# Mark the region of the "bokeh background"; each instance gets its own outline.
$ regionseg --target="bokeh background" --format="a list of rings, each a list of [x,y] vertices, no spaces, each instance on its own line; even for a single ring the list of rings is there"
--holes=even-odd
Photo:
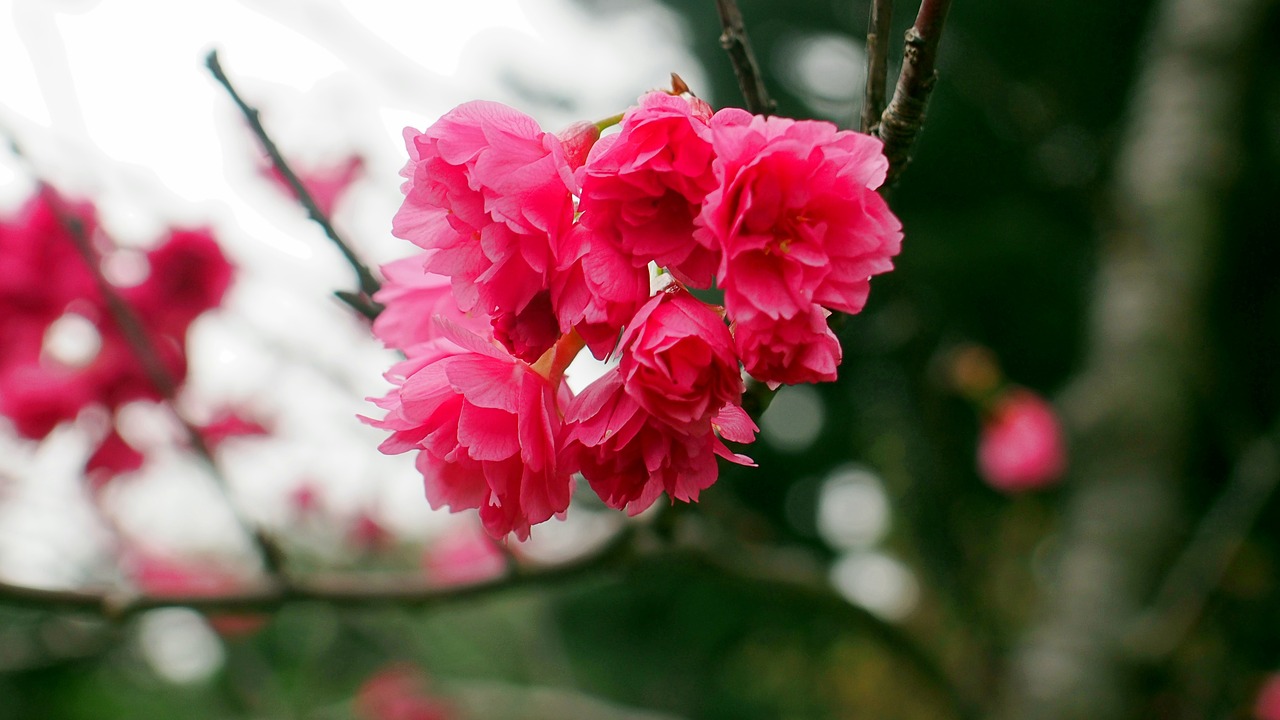
[[[634,533],[636,551],[561,578],[438,603],[353,609],[300,601],[235,626],[176,607],[115,620],[0,598],[0,718],[890,718],[1254,718],[1259,690],[1280,666],[1280,506],[1274,497],[1280,403],[1280,45],[1280,15],[1264,0],[1010,3],[959,0],[948,17],[926,129],[890,202],[906,229],[895,271],[875,279],[868,308],[840,330],[845,356],[838,383],[783,389],[764,416],[753,469],[729,467],[697,506],[670,508],[630,523],[581,499],[564,522],[542,526],[511,557],[529,570],[590,554],[621,532]],[[741,104],[712,1],[517,0],[471,2],[5,0],[0,31],[0,122],[28,157],[0,153],[0,211],[10,217],[33,191],[33,169],[69,195],[93,201],[106,229],[123,248],[145,248],[169,226],[210,226],[239,271],[223,307],[200,318],[188,336],[192,370],[179,404],[197,419],[229,406],[267,426],[269,435],[234,438],[217,451],[229,493],[221,490],[160,408],[142,402],[121,411],[121,432],[147,450],[148,464],[91,496],[81,476],[96,420],[82,417],[36,444],[0,427],[0,581],[55,590],[134,584],[121,552],[161,557],[198,575],[256,576],[260,563],[236,515],[279,536],[294,568],[456,581],[440,564],[501,571],[501,553],[439,559],[476,530],[468,518],[429,511],[409,458],[378,455],[379,435],[357,422],[393,358],[331,293],[354,284],[349,268],[298,206],[262,173],[262,152],[202,62],[212,48],[289,158],[315,171],[359,158],[362,170],[335,208],[334,221],[371,262],[386,263],[413,250],[389,234],[404,156],[400,128],[424,127],[455,104],[478,97],[508,102],[553,129],[619,112],[674,71],[715,107]],[[742,0],[741,9],[780,114],[854,124],[861,108],[868,2]],[[1056,401],[1068,438],[1070,468],[1059,483],[1027,493],[999,492],[983,481],[974,460],[984,415],[953,383],[957,350],[986,347],[1007,380]],[[895,6],[891,83],[915,5]],[[93,341],[73,326],[54,340],[73,354]]]

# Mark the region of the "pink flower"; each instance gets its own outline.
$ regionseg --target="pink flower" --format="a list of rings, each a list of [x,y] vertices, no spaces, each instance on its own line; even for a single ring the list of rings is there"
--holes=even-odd
[[[321,212],[327,216],[331,216],[337,203],[364,170],[364,158],[353,154],[339,164],[313,168],[299,168],[298,164],[293,162],[289,163]],[[293,188],[275,166],[268,162],[261,165],[261,173],[274,182],[278,188],[289,196],[297,198]]]
[[[980,473],[989,484],[1002,491],[1013,492],[1039,488],[1052,484],[1060,479],[1066,467],[1066,454],[1062,430],[1054,410],[1044,399],[1026,389],[1016,389],[1006,393],[996,400],[982,427],[978,450],[978,465]]]
[[[425,252],[381,266],[385,279],[374,299],[385,306],[373,323],[373,332],[388,348],[399,349],[409,358],[419,358],[428,355],[449,354],[443,349],[456,347],[441,336],[434,318],[441,317],[484,337],[492,334],[489,317],[474,312],[465,314],[459,307],[450,289],[450,278],[424,269],[431,252]]]
[[[710,285],[719,258],[715,246],[693,241],[694,221],[707,194],[717,185],[712,166],[711,109],[704,103],[654,91],[641,98],[640,105],[626,112],[619,134],[605,137],[595,144],[582,173],[581,223],[591,234],[593,246],[606,242],[636,267],[644,267],[650,260],[669,268],[679,278],[699,287]]]
[[[1256,720],[1280,720],[1280,673],[1270,675],[1265,681],[1259,690],[1255,700],[1253,712]]]
[[[122,295],[153,334],[159,333],[183,342],[188,327],[201,314],[219,306],[232,281],[234,268],[224,255],[210,231],[201,230],[176,230],[146,253],[151,272],[143,283],[123,290]]]
[[[269,430],[257,420],[245,417],[232,408],[221,408],[211,420],[197,428],[207,448],[214,451],[227,440],[236,437],[265,436],[270,434]]]
[[[19,435],[33,439],[45,438],[60,422],[74,419],[84,407],[93,403],[97,398],[97,389],[82,374],[70,368],[36,362],[14,364],[0,370],[0,414],[10,419]]]
[[[650,283],[648,268],[635,266],[609,243],[592,243],[590,233],[578,225],[566,235],[558,251],[561,264],[552,287],[552,303],[556,307],[562,331],[576,329],[594,356],[602,360],[609,356],[618,342],[620,332],[649,297]]]
[[[423,567],[428,577],[435,583],[442,586],[451,586],[471,584],[502,576],[506,568],[506,559],[493,540],[472,523],[452,531],[428,545],[423,556]]]
[[[385,667],[366,680],[359,689],[354,703],[356,715],[361,720],[450,720],[454,715],[447,707],[427,693],[427,678],[413,666],[398,664]]]
[[[61,316],[71,302],[81,299],[97,301],[100,296],[95,280],[55,210],[55,206],[80,221],[88,235],[93,236],[96,224],[92,207],[82,203],[73,203],[61,198],[52,189],[45,189],[28,200],[12,220],[0,221],[0,340],[4,339],[6,324],[33,322],[47,324]]]
[[[744,387],[730,334],[720,314],[676,284],[652,299],[632,318],[620,342],[623,353],[620,368],[626,391],[648,414],[685,433],[705,432],[709,419],[727,404],[739,405]]]
[[[128,554],[126,563],[136,585],[146,595],[159,598],[216,597],[235,594],[249,589],[247,579],[226,567],[206,561],[181,560],[147,552],[134,550]],[[267,617],[260,615],[238,615],[215,614],[207,618],[214,630],[225,636],[243,636],[257,631],[267,623]]]
[[[717,418],[708,418],[704,429],[697,432],[681,432],[648,413],[627,390],[622,371],[618,369],[597,380],[571,401],[565,412],[564,464],[580,471],[606,505],[634,515],[648,508],[664,491],[674,500],[696,502],[700,492],[714,483],[718,476],[716,455],[739,464],[753,464],[749,458],[731,452],[713,431],[718,427],[729,440],[751,443],[757,428],[737,405],[726,405]]]
[[[485,529],[497,539],[513,532],[521,540],[528,538],[531,526],[567,509],[571,486],[571,476],[556,466],[556,449],[561,423],[557,405],[557,388],[523,362],[481,338],[443,320],[440,327],[465,351],[427,362],[404,376],[388,376],[398,386],[375,404],[387,411],[384,419],[367,421],[393,433],[379,448],[388,455],[417,450],[417,467],[424,477],[427,500],[436,508],[447,506],[454,511],[478,507]]]
[[[135,471],[141,468],[145,460],[145,455],[129,444],[114,427],[87,460],[84,473],[94,491],[100,490],[113,480],[116,476]]]
[[[410,160],[402,172],[407,179],[403,186],[405,201],[393,220],[393,234],[436,252],[427,261],[427,270],[451,277],[459,308],[492,316],[496,337],[517,356],[532,362],[555,341],[558,323],[548,300],[537,296],[548,291],[555,266],[554,245],[572,224],[574,213],[572,194],[578,188],[559,138],[540,129],[532,118],[498,103],[475,101],[456,107],[423,133],[407,128],[405,134]]]
[[[699,217],[700,239],[723,250],[716,281],[725,292],[725,304],[730,320],[762,330],[768,322],[787,322],[797,327],[808,323],[815,306],[850,313],[861,311],[869,291],[869,277],[892,269],[891,258],[900,251],[901,225],[875,190],[884,179],[887,166],[878,139],[837,129],[831,123],[755,116],[731,108],[718,112],[711,122],[718,187],[708,195]],[[747,371],[762,381],[783,382],[776,366],[761,366],[744,356]],[[830,379],[824,375],[801,375],[799,381]],[[777,347],[781,354],[804,353],[800,349]]]
[[[787,318],[771,319],[767,315],[745,313],[734,320],[733,328],[735,344],[743,363],[752,375],[772,385],[835,381],[843,350],[827,323],[828,313],[819,306],[811,304],[806,311]]]

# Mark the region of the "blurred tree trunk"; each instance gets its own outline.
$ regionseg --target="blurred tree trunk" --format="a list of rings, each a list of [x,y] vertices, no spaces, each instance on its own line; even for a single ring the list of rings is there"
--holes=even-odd
[[[1074,444],[1073,473],[1057,554],[1031,627],[1013,656],[1002,706],[1004,718],[1101,720],[1131,716],[1135,665],[1125,641],[1184,526],[1179,520],[1181,489],[1192,438],[1193,405],[1207,299],[1222,226],[1223,199],[1234,179],[1245,72],[1267,0],[1167,0],[1158,6],[1133,92],[1113,187],[1114,218],[1100,255],[1086,367],[1063,401]]]

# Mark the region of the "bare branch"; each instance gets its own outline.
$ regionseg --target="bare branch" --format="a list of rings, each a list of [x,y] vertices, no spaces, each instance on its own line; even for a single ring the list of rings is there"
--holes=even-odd
[[[286,181],[313,221],[320,225],[326,235],[339,250],[356,273],[360,290],[356,293],[337,291],[335,295],[365,317],[372,319],[380,312],[381,307],[371,299],[380,287],[380,282],[368,266],[339,234],[329,219],[319,207],[311,194],[289,165],[261,123],[258,110],[247,104],[236,90],[221,67],[216,50],[210,52],[205,62],[210,71],[231,97],[247,121],[251,130],[267,153],[274,167]]]
[[[745,28],[741,12],[735,0],[715,0],[723,29],[720,39],[721,46],[726,50],[738,81],[744,98],[746,109],[754,114],[769,115],[775,111],[776,105],[768,93]]]
[[[1166,656],[1179,647],[1203,610],[1207,600],[1217,586],[1280,482],[1280,425],[1270,433],[1257,440],[1242,453],[1224,490],[1205,514],[1189,543],[1162,581],[1150,607],[1139,619],[1127,640],[1132,653],[1141,658],[1153,660]]]
[[[860,128],[863,133],[877,133],[886,101],[889,41],[889,34],[891,30],[892,0],[873,0],[869,18],[866,50],[867,56],[867,69]]]
[[[912,147],[923,126],[929,97],[936,83],[936,56],[950,0],[923,0],[914,25],[907,31],[902,69],[891,102],[882,115],[877,133],[885,144],[884,151],[891,164],[885,186],[891,186],[908,164]]]

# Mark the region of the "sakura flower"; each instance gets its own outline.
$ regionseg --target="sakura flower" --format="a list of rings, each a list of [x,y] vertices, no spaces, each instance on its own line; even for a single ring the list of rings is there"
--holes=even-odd
[[[197,230],[174,230],[163,241],[146,253],[150,271],[144,283],[123,290],[122,295],[151,331],[182,341],[189,326],[202,313],[219,306],[232,281],[234,268],[222,252],[211,232],[201,228]]]
[[[33,439],[45,438],[60,422],[74,419],[83,408],[97,400],[97,388],[80,372],[59,366],[32,362],[16,363],[0,369],[0,414],[10,419],[19,435]]]
[[[576,329],[596,358],[603,360],[613,351],[623,327],[627,324],[649,297],[650,281],[648,267],[634,265],[610,243],[592,243],[590,234],[578,225],[564,239],[559,249],[561,265],[552,285],[552,301],[557,310],[561,331]]]
[[[835,381],[843,350],[827,323],[828,313],[819,306],[811,304],[807,309],[791,317],[773,319],[762,313],[744,313],[736,319],[733,326],[735,343],[743,363],[752,375],[773,385]]]
[[[626,390],[646,412],[682,432],[697,432],[704,428],[709,418],[727,404],[740,404],[744,387],[730,334],[721,316],[709,306],[678,286],[673,286],[648,302],[632,319],[620,342],[623,353],[620,368]]]
[[[796,327],[808,324],[817,307],[851,313],[861,311],[869,291],[869,277],[892,269],[891,258],[900,251],[901,225],[875,190],[884,179],[887,166],[878,139],[837,129],[831,123],[753,116],[737,109],[718,111],[711,124],[718,187],[707,196],[698,219],[701,242],[718,246],[723,253],[716,280],[723,290],[730,320],[762,330],[767,322],[786,322]],[[744,351],[746,370],[759,379],[771,382],[810,382],[831,378],[824,373],[796,373],[784,381],[777,365],[761,366]],[[803,352],[796,348],[777,348],[783,354]],[[781,332],[778,339],[795,333]]]
[[[1253,715],[1256,720],[1280,720],[1280,673],[1273,673],[1264,682],[1259,690],[1254,702]]]
[[[1037,489],[1054,483],[1060,479],[1065,469],[1067,459],[1062,430],[1053,408],[1042,398],[1028,390],[1014,389],[997,399],[982,427],[978,450],[978,464],[981,475],[992,487],[1009,492]]]
[[[373,334],[388,347],[400,350],[411,359],[444,352],[444,348],[455,347],[441,336],[434,318],[442,317],[481,336],[491,336],[492,330],[488,317],[482,314],[462,312],[452,294],[448,277],[424,270],[431,253],[425,252],[381,266],[385,279],[381,288],[373,298],[385,307],[373,322]]]
[[[475,101],[456,107],[424,132],[406,129],[405,137],[410,159],[403,171],[405,201],[393,221],[393,234],[434,252],[425,269],[451,277],[460,309],[489,315],[493,319],[496,337],[515,355],[532,362],[558,338],[558,322],[546,296],[555,267],[554,245],[572,224],[574,213],[572,194],[578,188],[562,144],[556,136],[542,131],[531,117],[498,103]]]
[[[311,168],[299,168],[295,162],[288,163],[295,169],[299,180],[324,215],[331,216],[338,202],[364,170],[364,158],[353,154],[338,164]],[[274,182],[279,189],[291,197],[296,197],[293,187],[274,164],[264,162],[260,169],[261,173]]]
[[[169,557],[148,551],[134,549],[128,552],[125,563],[135,583],[143,593],[157,598],[216,597],[240,593],[250,588],[249,578],[227,567],[205,560],[188,560]],[[267,623],[266,616],[251,614],[213,614],[208,619],[213,629],[225,637],[242,636],[254,633]]]
[[[366,680],[359,689],[354,704],[356,715],[361,720],[449,720],[456,715],[437,699],[429,695],[427,679],[419,670],[409,665],[397,664],[385,667]]]
[[[87,460],[84,471],[85,477],[89,480],[91,488],[96,491],[102,489],[117,476],[141,469],[146,457],[130,444],[113,428]]]
[[[454,511],[478,507],[485,530],[498,539],[512,532],[521,540],[528,538],[531,526],[567,509],[571,487],[570,475],[557,467],[556,448],[561,423],[557,405],[557,388],[546,378],[504,350],[442,319],[440,326],[463,351],[411,367],[405,376],[388,375],[397,387],[375,404],[387,411],[383,420],[366,420],[373,426],[392,431],[379,450],[388,454],[417,451],[416,465],[424,478],[427,499],[434,508],[447,507]]]
[[[424,551],[422,563],[426,575],[435,583],[442,586],[451,586],[471,584],[499,577],[506,570],[506,559],[493,540],[476,525],[468,523],[457,527],[429,544]]]
[[[565,414],[564,464],[579,470],[606,505],[635,515],[649,507],[664,491],[674,500],[695,502],[701,491],[713,484],[718,476],[717,455],[737,464],[752,465],[750,458],[731,452],[714,432],[718,426],[730,440],[752,442],[756,428],[739,407],[730,404],[721,410],[723,417],[707,418],[703,429],[697,432],[681,432],[647,412],[628,391],[621,369],[616,369],[593,383],[570,402]]]
[[[638,268],[652,261],[669,268],[678,277],[696,286],[709,286],[719,259],[716,247],[692,241],[695,220],[706,195],[717,185],[712,166],[711,110],[702,100],[690,100],[655,91],[642,97],[639,105],[626,113],[619,133],[599,140],[593,149],[582,172],[581,223],[592,234],[592,244],[607,243]]]
[[[269,429],[251,417],[246,417],[232,408],[221,408],[209,421],[196,428],[200,435],[206,447],[211,450],[215,450],[223,444],[228,439],[239,437],[264,436],[271,434]]]

